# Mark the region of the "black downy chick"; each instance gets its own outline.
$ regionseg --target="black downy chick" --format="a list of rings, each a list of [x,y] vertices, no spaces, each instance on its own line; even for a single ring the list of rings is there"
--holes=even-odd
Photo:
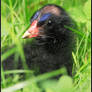
[[[56,5],[50,4],[43,7],[34,13],[34,14],[31,19],[31,25],[29,29],[24,33],[23,38],[35,38],[32,43],[29,43],[24,46],[24,51],[26,59],[27,64],[30,69],[35,70],[36,70],[36,67],[39,71],[38,75],[39,74],[40,74],[48,72],[61,68],[63,66],[65,66],[67,69],[69,75],[72,75],[72,66],[73,60],[72,55],[74,40],[74,36],[71,30],[70,30],[65,26],[73,27],[74,25],[72,20],[68,14],[66,13],[64,9]],[[20,65],[13,69],[19,68],[20,70],[21,68],[21,63],[18,64]],[[4,67],[9,67],[9,65],[10,64],[4,64]],[[12,67],[13,63],[12,65],[10,65]],[[18,61],[20,62],[20,60]]]
[[[35,67],[33,66],[38,67],[40,73],[50,72],[51,71],[61,68],[62,66],[66,66],[67,70],[68,70],[68,74],[71,75],[72,73],[72,61],[73,63],[72,55],[73,47],[74,37],[71,30],[67,29],[66,26],[73,27],[74,24],[73,24],[72,20],[66,12],[60,7],[56,5],[46,5],[40,9],[32,16],[31,21],[31,26],[25,33],[23,37],[24,38],[31,38],[35,37],[35,40],[32,45],[30,44],[28,52],[30,53],[28,59],[27,57],[28,64],[29,66],[34,68]],[[25,48],[26,50],[26,47]]]

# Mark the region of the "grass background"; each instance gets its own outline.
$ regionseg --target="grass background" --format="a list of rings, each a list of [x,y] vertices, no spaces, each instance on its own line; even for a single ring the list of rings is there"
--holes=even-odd
[[[1,80],[2,78],[1,84],[2,92],[14,92],[12,91],[21,92],[41,92],[43,89],[47,92],[91,92],[91,21],[91,0],[2,0],[1,3],[1,48],[3,53],[1,55]],[[58,81],[54,80],[46,80],[50,77],[57,75],[66,71],[66,69],[64,68],[54,71],[50,73],[42,74],[44,75],[34,76],[33,73],[33,71],[29,70],[12,70],[4,71],[2,66],[2,62],[5,62],[3,61],[8,59],[7,58],[13,54],[15,55],[14,60],[12,61],[16,61],[19,56],[20,56],[23,62],[24,66],[25,67],[26,67],[25,64],[26,62],[23,49],[23,44],[27,44],[27,40],[23,40],[21,37],[22,35],[26,30],[30,24],[30,18],[36,10],[48,3],[53,3],[63,7],[70,15],[76,22],[78,27],[78,30],[72,29],[77,35],[76,48],[76,52],[72,52],[73,57],[74,59],[74,63],[73,72],[77,72],[76,73],[72,78],[66,75],[62,76]],[[21,73],[30,74],[32,75],[30,79],[27,78],[21,82],[19,79],[20,78],[19,74]],[[5,75],[8,75],[13,73],[14,77],[13,79],[9,77],[5,79]],[[42,88],[39,88],[37,84],[38,80],[39,81],[42,83]],[[8,48],[12,47],[13,45],[14,47],[8,50],[5,49]],[[23,90],[22,91],[19,89],[23,88]],[[43,80],[45,80],[47,81],[41,82]],[[32,39],[28,40],[31,41],[31,40]]]

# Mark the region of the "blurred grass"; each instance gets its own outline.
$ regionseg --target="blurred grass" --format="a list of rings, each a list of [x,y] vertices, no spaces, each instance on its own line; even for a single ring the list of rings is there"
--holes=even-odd
[[[26,70],[27,69],[26,62],[23,49],[23,44],[24,44],[28,41],[22,40],[22,38],[21,37],[30,24],[30,18],[36,10],[45,5],[49,3],[57,4],[58,5],[63,7],[70,15],[76,22],[78,27],[78,30],[74,29],[70,29],[75,32],[77,36],[76,48],[76,52],[74,52],[72,53],[74,60],[74,62],[73,73],[77,72],[76,73],[73,78],[73,79],[67,76],[62,76],[59,81],[52,81],[50,80],[43,83],[42,82],[43,87],[46,91],[47,92],[90,92],[91,90],[91,47],[91,0],[14,0],[2,0],[1,5],[1,48],[3,53],[1,55],[1,65],[4,60],[8,60],[6,59],[13,54],[15,54],[15,60],[16,58],[16,57],[20,56],[22,61],[25,68],[25,70],[15,70],[4,71],[2,65],[1,68],[1,76],[2,80],[1,82],[2,92],[7,92],[12,92],[12,87],[14,91],[16,89],[21,89],[21,86],[18,86],[16,87],[17,83],[21,83],[19,80],[19,74],[24,72],[25,74],[34,72],[30,70]],[[40,92],[43,90],[37,86],[37,81],[33,82],[31,81],[34,81],[34,79],[30,78],[31,80],[29,81],[33,83],[32,84],[28,84],[25,88],[24,86],[22,88],[23,88],[23,92]],[[6,75],[13,74],[14,74],[14,79],[13,79],[9,77],[6,80],[5,75],[8,74]],[[35,77],[34,74],[32,77],[40,81],[39,77]],[[11,47],[14,46],[14,48],[10,49],[7,52],[6,49]],[[52,73],[48,73],[44,76],[47,77]],[[25,84],[26,80],[27,79],[25,79],[22,84],[23,86]],[[44,75],[39,75],[43,77],[41,78],[44,80],[46,79],[42,76]],[[21,92],[21,90],[17,90],[16,92]],[[72,80],[74,80],[74,83],[72,83]],[[9,87],[9,91],[7,89],[7,87]]]

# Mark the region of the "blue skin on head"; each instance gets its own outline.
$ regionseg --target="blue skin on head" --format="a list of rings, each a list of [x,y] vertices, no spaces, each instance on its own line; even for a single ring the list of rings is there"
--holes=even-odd
[[[51,13],[47,13],[43,15],[42,16],[39,21],[40,22],[42,22],[48,19],[51,15]],[[33,20],[31,21],[36,20],[40,13],[40,11],[38,11],[34,16],[32,19]]]
[[[33,19],[36,19],[40,13],[39,11],[34,15]]]
[[[42,22],[48,19],[51,15],[50,13],[46,13],[48,14],[44,14],[40,19],[39,22]]]
[[[31,24],[36,18],[37,20],[38,15],[39,17],[40,11],[38,11],[33,17],[31,20]]]

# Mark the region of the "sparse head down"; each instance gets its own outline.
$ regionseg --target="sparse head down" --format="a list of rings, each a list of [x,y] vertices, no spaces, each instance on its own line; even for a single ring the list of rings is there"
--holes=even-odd
[[[55,14],[55,15],[59,16],[61,12],[58,7],[57,7],[54,5],[48,5],[44,7],[41,11],[42,14],[49,13]]]

